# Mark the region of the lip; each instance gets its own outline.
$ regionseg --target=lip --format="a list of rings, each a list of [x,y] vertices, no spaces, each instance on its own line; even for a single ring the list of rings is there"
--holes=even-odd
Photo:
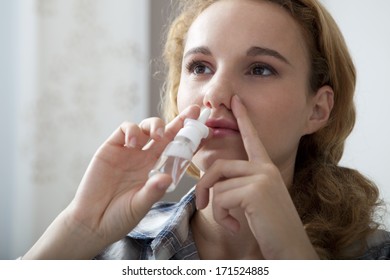
[[[217,137],[222,137],[239,134],[239,131],[237,123],[231,120],[225,119],[218,119],[212,118],[207,120],[206,125],[210,128],[212,132],[212,136]]]

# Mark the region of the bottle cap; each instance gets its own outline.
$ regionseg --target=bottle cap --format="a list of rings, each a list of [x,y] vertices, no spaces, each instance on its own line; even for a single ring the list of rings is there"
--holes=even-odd
[[[175,138],[179,136],[184,137],[190,140],[192,152],[195,152],[198,147],[200,143],[201,139],[205,138],[208,136],[209,130],[207,126],[205,124],[210,115],[211,111],[211,109],[206,107],[204,107],[201,112],[199,117],[197,120],[193,119],[186,119],[184,123],[184,127],[179,131]]]

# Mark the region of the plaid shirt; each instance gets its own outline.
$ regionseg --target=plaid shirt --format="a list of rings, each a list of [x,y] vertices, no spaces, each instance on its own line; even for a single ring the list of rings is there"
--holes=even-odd
[[[168,203],[160,202],[156,204],[134,230],[124,238],[108,247],[94,259],[105,259],[162,260],[197,260],[199,257],[195,243],[193,239],[190,224],[190,220],[196,209],[195,204],[195,196],[194,189],[193,189],[177,203]],[[366,244],[368,249],[357,259],[368,260],[373,260],[377,259],[386,260],[390,260],[390,233],[383,230],[379,230],[367,239]]]
[[[182,198],[179,203],[172,203],[160,202],[155,205],[133,231],[129,233],[126,237],[108,247],[100,254],[95,259],[120,259],[159,260],[197,260],[199,258],[190,227],[190,220],[196,209],[195,204],[195,193],[193,188],[189,193]]]

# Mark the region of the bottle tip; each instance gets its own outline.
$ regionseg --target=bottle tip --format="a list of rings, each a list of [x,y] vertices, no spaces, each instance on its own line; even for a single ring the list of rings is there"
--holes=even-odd
[[[198,119],[198,121],[204,124],[205,124],[211,113],[211,109],[207,107],[203,107],[201,111],[200,115]]]

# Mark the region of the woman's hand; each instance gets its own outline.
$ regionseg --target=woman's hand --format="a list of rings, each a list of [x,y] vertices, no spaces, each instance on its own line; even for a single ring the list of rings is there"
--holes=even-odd
[[[232,101],[232,109],[237,121],[244,145],[248,157],[248,161],[236,160],[217,160],[207,171],[198,183],[196,188],[197,208],[201,209],[206,207],[211,199],[214,218],[219,224],[234,233],[240,230],[240,222],[230,213],[237,208],[242,209],[251,230],[258,243],[263,255],[267,259],[295,259],[318,258],[307,236],[280,172],[272,162],[258,136],[257,132],[249,118],[246,109],[236,95]],[[212,188],[212,196],[208,195]]]
[[[23,258],[41,258],[50,259],[63,258],[67,259],[74,258],[92,258],[108,245],[122,238],[138,224],[152,206],[156,202],[162,197],[172,180],[169,175],[158,174],[148,179],[148,174],[166,146],[183,126],[185,118],[197,118],[200,111],[199,106],[190,106],[165,127],[163,120],[156,118],[145,119],[138,125],[130,123],[123,123],[96,152],[83,178],[73,201],[57,218],[33,248]]]

